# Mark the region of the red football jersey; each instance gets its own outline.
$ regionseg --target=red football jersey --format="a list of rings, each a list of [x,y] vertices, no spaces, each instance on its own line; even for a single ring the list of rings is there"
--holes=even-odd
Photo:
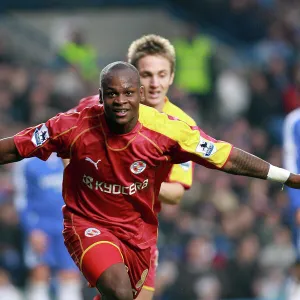
[[[193,178],[193,174],[194,164],[190,162],[186,162],[181,164],[173,164],[172,168],[171,168],[169,173],[164,180],[166,182],[173,182],[180,183],[186,190],[190,188],[192,184]],[[178,107],[171,103],[166,96],[165,101],[163,108],[163,112],[171,116],[176,117],[191,126],[197,126],[194,120]],[[79,104],[74,108],[67,112],[79,112],[86,108],[86,107],[90,107],[96,104],[99,104],[99,94],[95,95],[89,96],[80,100]],[[157,201],[155,204],[155,211],[158,213],[161,209],[161,202]]]
[[[182,163],[191,160],[211,168],[222,168],[229,156],[232,146],[225,142],[216,140],[208,136],[197,127],[191,127],[184,122],[160,113],[154,109],[140,104],[139,121],[130,133],[119,135],[110,132],[106,122],[103,107],[99,104],[85,109],[81,112],[60,114],[40,125],[26,129],[15,135],[14,140],[21,157],[31,157],[35,156],[45,160],[55,151],[61,158],[70,158],[70,162],[64,171],[63,190],[63,195],[66,205],[64,209],[64,217],[69,216],[68,212],[103,226],[111,231],[119,238],[141,249],[151,246],[156,241],[158,223],[154,205],[157,199],[161,184],[165,179],[173,163]]]

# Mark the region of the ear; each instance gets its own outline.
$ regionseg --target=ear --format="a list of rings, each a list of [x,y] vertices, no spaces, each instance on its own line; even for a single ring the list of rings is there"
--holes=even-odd
[[[172,85],[174,80],[174,77],[175,73],[173,72],[170,77],[169,85]]]
[[[99,87],[99,103],[102,104],[103,104],[103,95],[101,90]]]
[[[145,90],[144,86],[140,86],[140,102],[142,102],[142,104],[145,100]]]

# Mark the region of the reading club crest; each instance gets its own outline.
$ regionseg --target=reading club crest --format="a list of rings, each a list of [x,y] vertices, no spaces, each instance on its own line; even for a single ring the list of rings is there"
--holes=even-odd
[[[141,161],[137,161],[131,164],[130,168],[131,172],[135,174],[139,174],[143,172],[144,171],[146,167],[146,163],[145,162],[140,160]]]
[[[89,237],[93,237],[101,234],[100,230],[99,230],[95,228],[89,228],[85,230],[85,236]]]

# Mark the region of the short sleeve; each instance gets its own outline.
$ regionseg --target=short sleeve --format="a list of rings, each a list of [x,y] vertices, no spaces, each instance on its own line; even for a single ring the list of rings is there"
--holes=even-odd
[[[227,161],[230,155],[232,149],[232,145],[226,142],[219,140],[217,140],[204,133],[199,127],[195,126],[190,126],[179,121],[174,127],[173,130],[178,130],[179,132],[177,142],[177,146],[171,153],[172,163],[181,163],[186,162],[190,160],[210,168],[222,168]]]
[[[189,161],[178,164],[174,164],[166,180],[166,182],[175,182],[181,184],[185,189],[189,189],[192,185],[193,177],[194,163],[190,161]]]
[[[47,160],[52,152],[56,152],[58,156],[65,158],[69,158],[70,146],[70,136],[72,132],[76,127],[77,121],[79,114],[77,113],[69,114],[60,114],[50,119],[46,122],[33,127],[28,128],[18,133],[14,137],[14,141],[20,155],[24,158],[33,157],[37,157],[43,160]]]

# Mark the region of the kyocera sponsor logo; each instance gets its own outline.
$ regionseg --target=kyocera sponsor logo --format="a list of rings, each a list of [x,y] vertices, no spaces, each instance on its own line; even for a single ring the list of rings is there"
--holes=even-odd
[[[84,175],[82,180],[85,185],[92,190],[98,191],[105,193],[118,195],[116,194],[131,195],[132,195],[141,190],[145,189],[148,185],[148,179],[146,179],[142,182],[136,182],[131,184],[127,186],[123,186],[118,184],[107,183],[102,181],[94,180],[94,178],[90,176],[86,175]]]

